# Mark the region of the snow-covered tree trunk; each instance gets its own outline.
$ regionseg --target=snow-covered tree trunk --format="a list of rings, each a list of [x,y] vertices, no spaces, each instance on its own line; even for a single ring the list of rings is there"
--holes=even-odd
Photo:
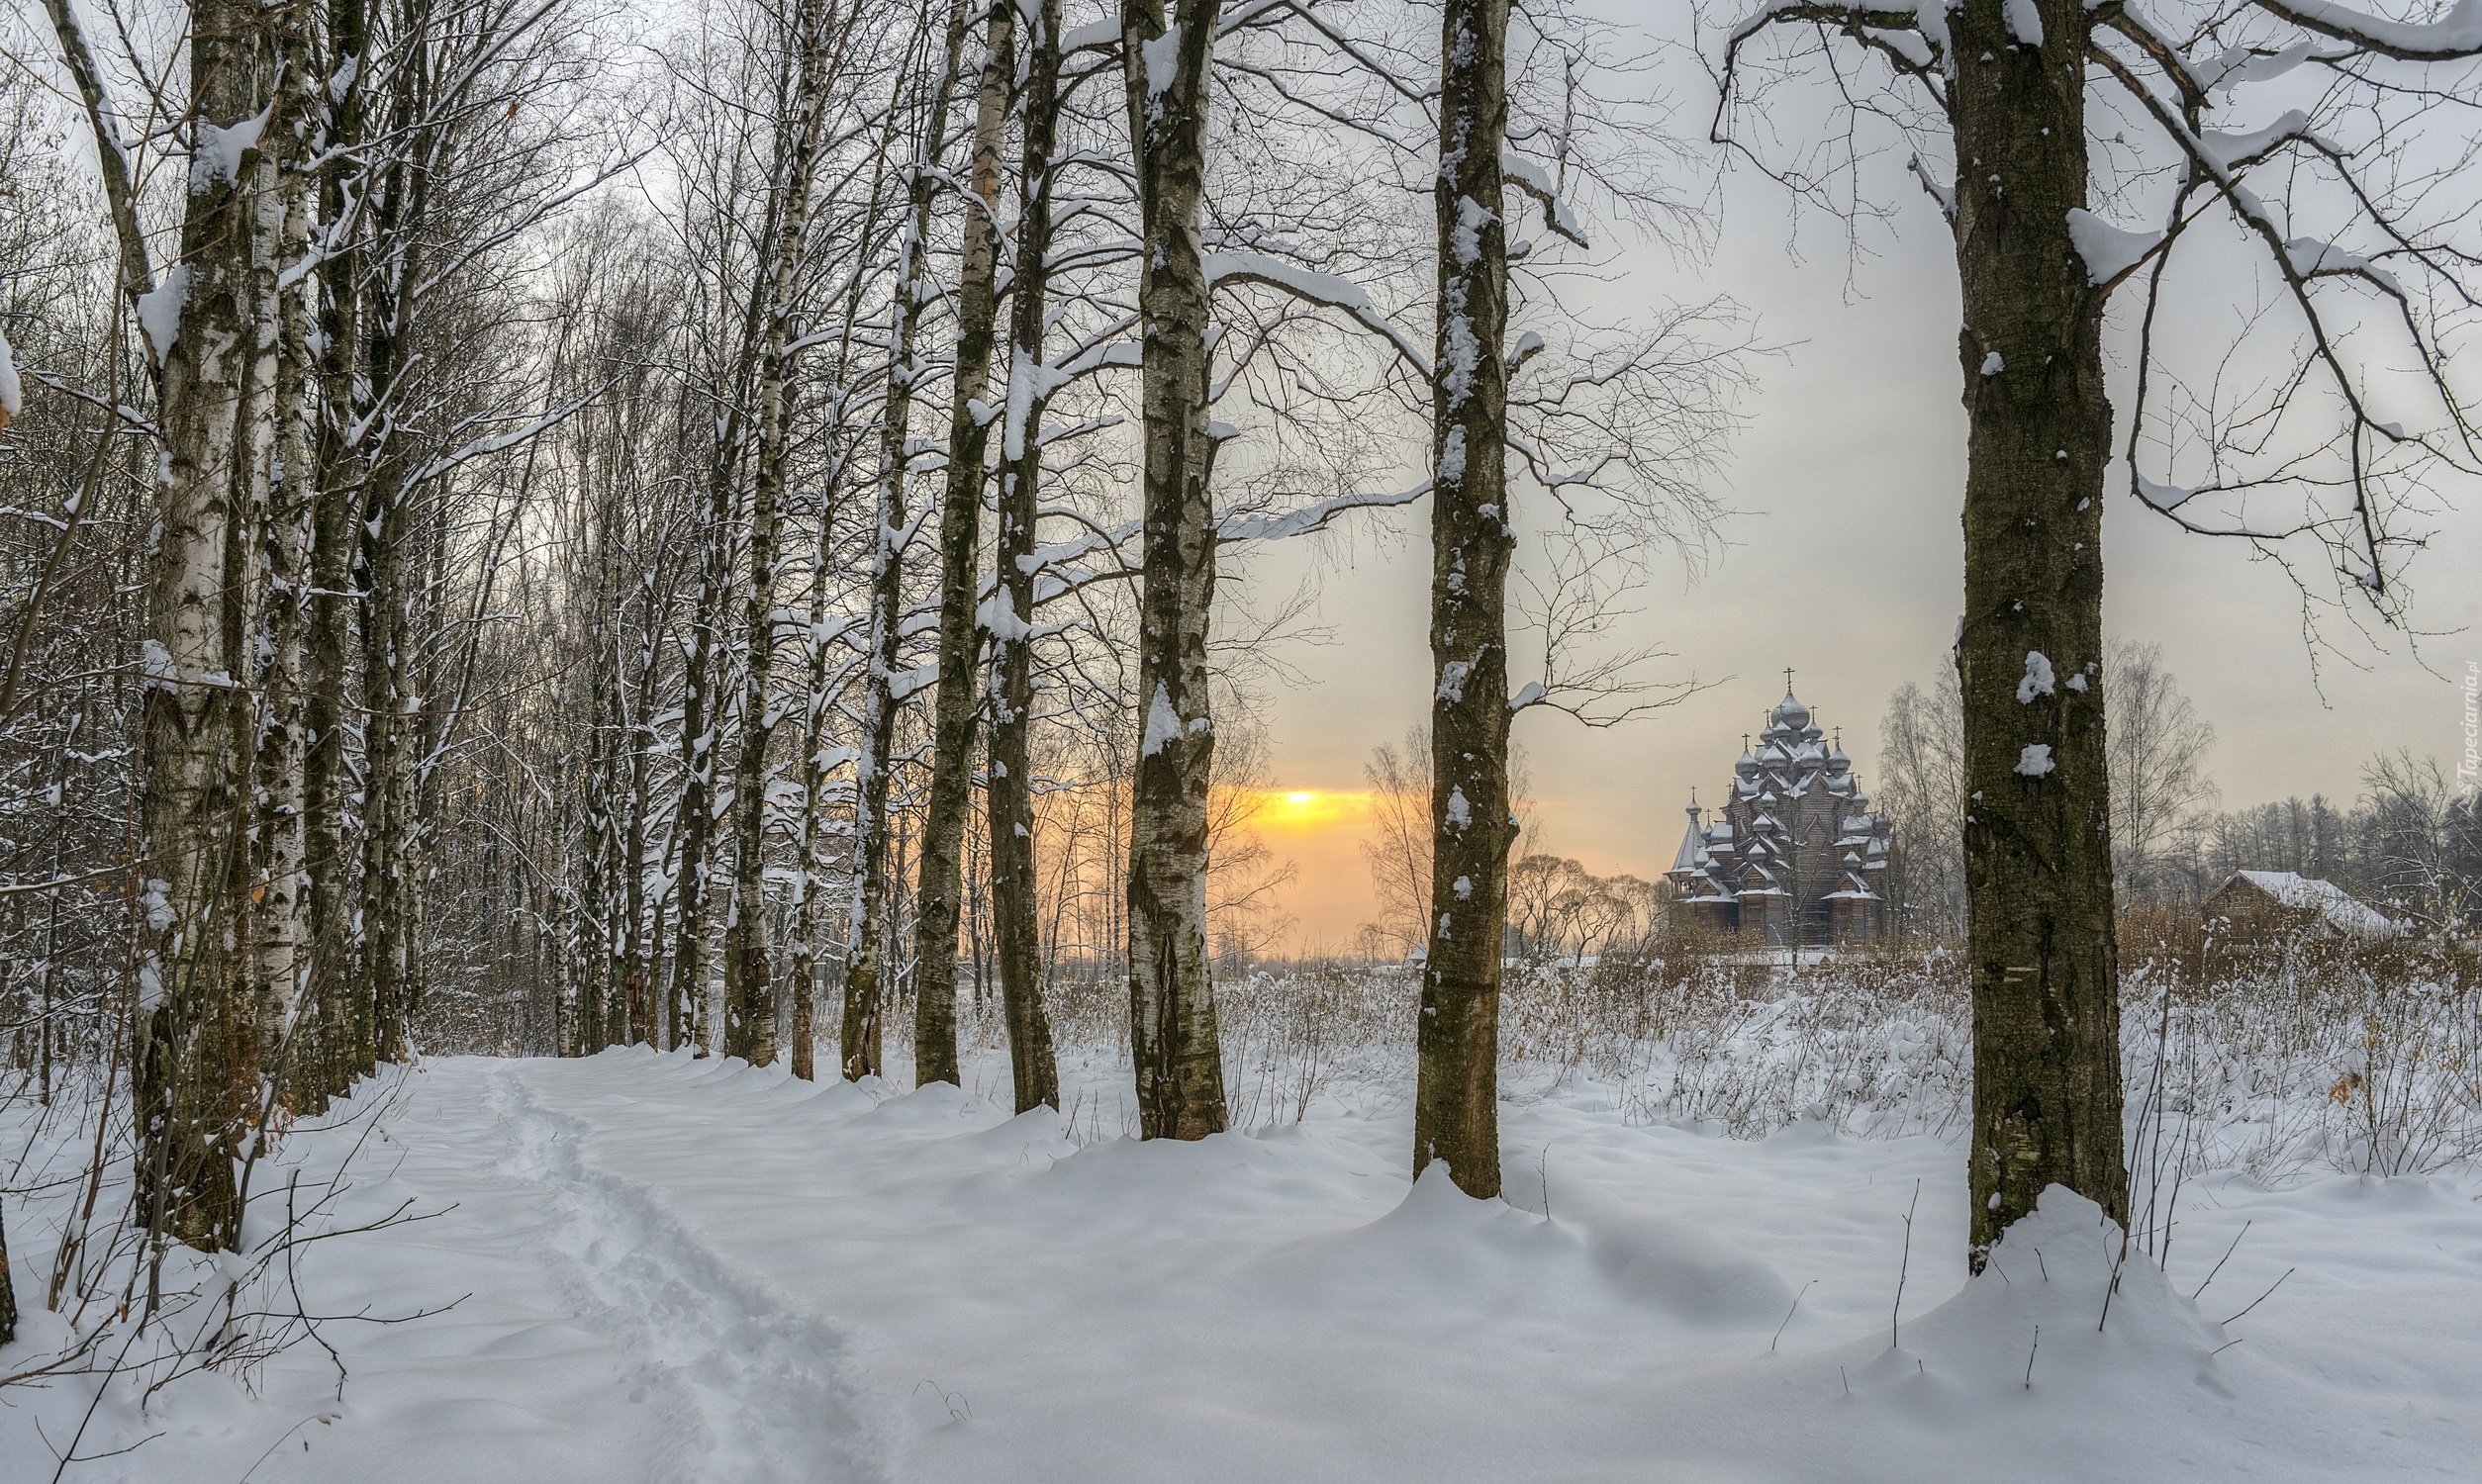
[[[995,584],[984,625],[992,637],[990,764],[987,790],[998,959],[1016,1112],[1058,1103],[1057,1067],[1044,1001],[1031,786],[1033,562],[1041,481],[1040,422],[1052,373],[1043,361],[1051,225],[1053,160],[1059,108],[1061,0],[1047,0],[1029,17],[1028,57],[1019,111],[1022,146],[1016,254],[1011,290],[1008,377],[1004,402]]]
[[[162,474],[150,589],[141,782],[144,879],[136,1114],[141,1134],[141,1208],[149,1229],[200,1248],[236,1248],[241,1220],[234,1166],[255,1111],[258,1069],[249,1000],[250,771],[256,738],[248,681],[255,673],[255,552],[272,445],[277,339],[272,331],[275,268],[256,216],[275,191],[274,171],[260,139],[275,97],[276,49],[262,11],[235,0],[202,0],[190,13],[190,157],[178,258],[142,307],[141,322],[161,368]]]
[[[661,930],[661,893],[648,891],[650,815],[653,808],[652,766],[653,734],[645,718],[652,708],[661,652],[656,638],[663,624],[659,614],[664,606],[650,593],[635,660],[637,678],[634,701],[624,692],[620,721],[627,758],[627,799],[620,847],[623,898],[619,983],[626,1044],[654,1045],[657,1034],[657,1007],[652,1000]]]
[[[1207,938],[1208,800],[1214,746],[1205,653],[1217,558],[1209,478],[1214,448],[1208,417],[1210,284],[1199,239],[1211,54],[1219,13],[1218,0],[1177,0],[1168,18],[1164,0],[1122,0],[1121,25],[1130,134],[1143,228],[1139,296],[1142,322],[1143,541],[1137,694],[1145,710],[1132,791],[1127,891],[1131,1040],[1142,1137],[1201,1138],[1225,1128],[1226,1110]]]
[[[965,197],[951,414],[939,534],[939,617],[931,762],[916,888],[914,1048],[917,1084],[961,1082],[956,1020],[958,941],[967,816],[971,805],[979,637],[974,600],[990,423],[984,410],[993,356],[1001,238],[996,213],[1002,173],[1002,149],[1014,74],[1014,11],[1002,5],[989,13],[985,62],[978,91],[969,193]]]
[[[1497,1196],[1500,1184],[1496,1108],[1496,1046],[1508,853],[1516,832],[1509,799],[1505,583],[1514,542],[1507,510],[1505,369],[1501,352],[1507,306],[1501,152],[1506,124],[1505,44],[1509,0],[1447,0],[1443,10],[1439,162],[1434,187],[1438,243],[1438,325],[1434,364],[1433,568],[1430,635],[1435,681],[1430,723],[1433,779],[1430,912],[1417,1042],[1414,1167],[1417,1174],[1434,1159],[1447,1160],[1456,1184],[1478,1199]]]
[[[806,647],[805,718],[802,757],[802,810],[798,825],[796,853],[801,880],[795,910],[790,1016],[791,1071],[805,1081],[814,1077],[818,977],[817,951],[823,930],[821,906],[824,882],[819,860],[819,840],[829,775],[835,762],[830,746],[829,720],[835,709],[828,660],[831,636],[828,603],[834,573],[835,493],[842,483],[841,459],[821,485],[828,492],[821,505],[812,561]]]
[[[406,1052],[413,945],[408,930],[412,862],[414,736],[412,662],[411,494],[400,482],[392,461],[383,465],[366,527],[362,668],[364,685],[361,888],[359,918],[361,994],[370,1001],[371,1053],[381,1063],[400,1059]]]
[[[953,87],[963,46],[966,10],[959,6],[948,31],[942,64],[932,80],[927,119],[906,172],[906,210],[891,316],[889,368],[878,452],[870,603],[856,774],[855,848],[853,859],[840,1045],[844,1075],[851,1079],[881,1073],[883,942],[890,929],[881,905],[889,896],[889,790],[898,704],[894,690],[901,632],[904,557],[909,523],[906,503],[910,416],[918,384],[930,368],[918,359],[919,318],[938,293],[927,266],[931,209]]]
[[[2103,662],[2101,506],[2113,427],[2099,343],[2105,295],[2092,284],[2070,232],[2070,213],[2088,207],[2083,0],[1976,0],[1949,14],[1955,56],[1991,59],[1957,66],[1952,90],[1959,161],[1955,230],[1964,315],[1959,337],[1969,426],[1964,513],[1965,609],[1957,651],[1965,740],[1965,856],[1975,1067],[1969,1189],[1973,1263],[2056,1182],[2127,1218]],[[2013,8],[2034,10],[2051,45],[2021,45]]]
[[[588,675],[585,777],[582,781],[583,834],[577,899],[581,931],[580,954],[592,951],[578,1010],[578,1054],[585,1056],[627,1039],[620,992],[627,973],[629,936],[622,883],[633,869],[626,855],[623,819],[628,809],[622,625],[624,579],[620,567],[624,484],[609,475],[601,488],[592,491],[581,527],[588,532],[588,610],[582,615]],[[616,465],[626,455],[618,446],[606,452],[607,465]],[[611,432],[616,445],[623,438],[618,416]]]
[[[743,622],[742,733],[734,774],[734,888],[724,947],[724,1051],[759,1067],[774,1062],[777,1024],[765,884],[767,761],[776,721],[771,686],[776,635],[776,566],[789,448],[794,298],[805,259],[813,181],[825,109],[828,64],[819,47],[820,8],[805,2],[792,17],[796,51],[783,186],[770,255],[758,371],[758,416]]]
[[[684,774],[676,808],[675,885],[676,917],[668,1001],[668,1046],[673,1049],[704,1042],[711,963],[710,954],[711,850],[715,823],[715,778],[719,729],[714,696],[719,682],[717,640],[731,585],[729,525],[737,508],[732,460],[720,456],[712,477],[701,578],[684,664],[681,744]]]
[[[343,1091],[373,1060],[367,1002],[354,970],[349,902],[354,851],[348,824],[351,661],[362,607],[352,597],[366,489],[354,473],[353,431],[363,337],[358,231],[345,222],[360,163],[345,151],[361,141],[368,35],[364,0],[332,0],[327,13],[328,50],[335,66],[327,99],[326,135],[334,151],[319,168],[319,214],[324,259],[318,274],[320,358],[314,505],[309,562],[303,802],[309,939],[310,1045],[303,1059],[307,1109],[323,1107],[326,1096]]]
[[[316,40],[306,6],[273,11],[279,53],[278,90],[266,144],[277,188],[257,207],[264,249],[277,273],[276,302],[268,306],[277,342],[273,408],[275,466],[264,523],[266,598],[262,619],[265,661],[260,673],[262,711],[256,766],[255,832],[256,1032],[267,1071],[296,1103],[295,1089],[307,1079],[299,1011],[311,952],[305,821],[307,626],[310,613],[312,518],[320,491],[311,398],[316,363],[310,292],[303,276],[310,251],[316,135],[322,112]]]
[[[380,1063],[407,1056],[420,937],[415,927],[418,875],[417,772],[421,763],[418,663],[414,611],[421,575],[417,503],[424,493],[412,482],[413,449],[402,441],[384,440],[360,462],[366,484],[360,579],[363,758],[360,794],[361,844],[354,990],[370,1025],[367,1052]],[[372,252],[360,310],[365,335],[361,369],[372,402],[388,396],[417,363],[410,319],[428,258],[425,235],[434,176],[409,152],[400,152],[356,185],[367,194]],[[387,134],[412,139],[425,124],[427,66],[408,64],[388,97]],[[433,43],[424,37],[408,44],[417,47]]]

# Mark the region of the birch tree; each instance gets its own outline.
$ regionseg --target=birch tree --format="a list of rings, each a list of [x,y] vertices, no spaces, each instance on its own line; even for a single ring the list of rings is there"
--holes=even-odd
[[[164,459],[150,606],[143,793],[146,929],[142,972],[138,1106],[148,1229],[200,1247],[237,1248],[241,1214],[234,1172],[252,1111],[257,1069],[248,991],[249,778],[256,729],[245,678],[253,672],[255,543],[273,435],[275,265],[259,212],[273,196],[270,162],[259,141],[274,95],[277,54],[268,26],[254,7],[206,4],[190,13],[189,170],[177,258],[140,303],[140,318],[158,363]]]
[[[880,1073],[883,1036],[880,994],[886,922],[881,904],[888,893],[888,802],[895,748],[906,550],[911,530],[906,496],[913,455],[908,441],[917,385],[927,377],[921,320],[938,295],[929,268],[932,206],[948,129],[949,108],[966,33],[968,7],[958,5],[948,26],[913,154],[904,170],[905,217],[891,301],[888,363],[877,454],[869,617],[855,775],[855,840],[840,1042],[844,1074],[853,1079]],[[948,950],[953,964],[953,927]]]
[[[1209,958],[1206,886],[1214,732],[1208,689],[1207,636],[1213,603],[1217,545],[1210,481],[1215,445],[1208,417],[1210,281],[1200,238],[1210,68],[1220,9],[1218,0],[1123,0],[1120,23],[1129,134],[1143,232],[1140,274],[1144,520],[1137,682],[1144,717],[1132,791],[1128,882],[1131,1040],[1142,1137],[1201,1138],[1225,1128],[1225,1097]]]
[[[916,889],[914,1053],[917,1084],[962,1082],[956,1024],[957,962],[967,815],[970,810],[981,642],[975,597],[990,427],[981,408],[988,393],[997,327],[997,290],[1002,241],[997,210],[1002,170],[1002,147],[1015,86],[1015,9],[1002,4],[988,12],[963,213],[948,433],[938,531],[938,632],[930,765]]]
[[[832,15],[838,32],[849,34],[852,22],[815,0],[803,0],[790,17],[790,113],[779,147],[786,158],[771,206],[776,218],[761,264],[760,345],[756,349],[756,422],[742,623],[741,738],[733,774],[734,882],[724,944],[724,1052],[760,1067],[774,1061],[776,1026],[765,882],[767,763],[777,718],[771,683],[777,640],[777,564],[788,466],[797,283],[807,267],[813,192],[830,95],[838,80],[842,36],[827,34]]]
[[[1031,750],[1036,528],[1042,483],[1042,418],[1058,374],[1044,359],[1057,131],[1061,106],[1061,0],[1045,0],[1027,19],[1026,61],[1019,97],[1020,158],[1014,270],[1011,278],[1007,380],[1003,410],[995,582],[981,623],[992,639],[988,696],[991,724],[987,792],[998,969],[1007,1029],[1015,1109],[1058,1104],[1058,1073],[1042,987],[1033,832]]]

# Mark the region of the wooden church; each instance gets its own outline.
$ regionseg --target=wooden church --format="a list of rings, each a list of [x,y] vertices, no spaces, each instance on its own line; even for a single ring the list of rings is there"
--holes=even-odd
[[[1685,926],[1781,948],[1819,947],[1873,938],[1889,928],[1881,889],[1893,846],[1892,823],[1871,811],[1842,746],[1826,739],[1808,707],[1793,696],[1788,671],[1786,696],[1770,712],[1753,750],[1747,737],[1724,804],[1710,811],[1690,798],[1687,827],[1672,867],[1666,873],[1675,920]]]

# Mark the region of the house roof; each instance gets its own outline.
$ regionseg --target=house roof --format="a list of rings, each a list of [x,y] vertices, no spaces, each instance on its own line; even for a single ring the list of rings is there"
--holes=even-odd
[[[2222,890],[2244,884],[2289,909],[2318,912],[2330,926],[2340,932],[2370,934],[2393,932],[2395,926],[2391,920],[2331,881],[2288,872],[2239,871],[2228,881]]]

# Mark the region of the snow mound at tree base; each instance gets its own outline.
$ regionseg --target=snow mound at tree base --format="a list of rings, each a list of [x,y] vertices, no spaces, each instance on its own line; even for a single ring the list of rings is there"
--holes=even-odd
[[[1311,1289],[1397,1287],[1407,1303],[1438,1303],[1444,1296],[1498,1292],[1509,1303],[1547,1309],[1570,1297],[1590,1310],[1618,1301],[1657,1311],[1663,1322],[1685,1329],[1725,1331],[1770,1328],[1784,1316],[1793,1294],[1773,1268],[1687,1222],[1629,1205],[1588,1186],[1569,1190],[1549,1218],[1498,1199],[1475,1200],[1456,1187],[1446,1163],[1434,1161],[1395,1209],[1366,1226],[1305,1241],[1270,1266],[1272,1272]]]
[[[2055,1185],[2043,1194],[2038,1211],[2010,1228],[1981,1272],[1946,1302],[1876,1338],[1791,1360],[1770,1357],[1702,1378],[1666,1404],[1721,1455],[1772,1454],[1787,1476],[1822,1479],[2008,1478],[2015,1480],[2257,1476],[2251,1457],[2232,1446],[2239,1437],[2267,1437],[2280,1400],[2262,1393],[2244,1403],[2217,1372],[2227,1338],[2092,1201]]]

